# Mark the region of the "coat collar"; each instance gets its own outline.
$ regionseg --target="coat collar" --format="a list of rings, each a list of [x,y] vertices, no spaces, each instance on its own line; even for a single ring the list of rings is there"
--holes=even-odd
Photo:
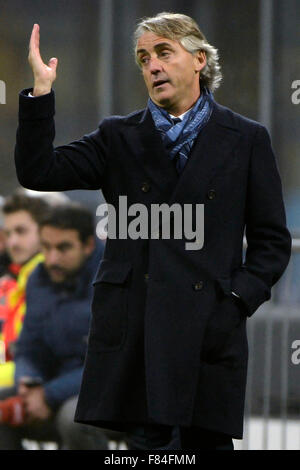
[[[241,135],[236,127],[230,110],[214,102],[211,118],[205,127],[199,134],[195,142],[187,163],[182,173],[178,175],[174,165],[165,150],[159,133],[155,127],[150,111],[146,108],[136,123],[127,130],[135,143],[133,151],[135,157],[152,186],[156,187],[160,196],[156,202],[166,202],[170,205],[176,202],[181,203],[191,203],[196,200],[204,200],[210,182],[217,173],[224,171],[230,171],[234,164],[233,153],[239,141]]]

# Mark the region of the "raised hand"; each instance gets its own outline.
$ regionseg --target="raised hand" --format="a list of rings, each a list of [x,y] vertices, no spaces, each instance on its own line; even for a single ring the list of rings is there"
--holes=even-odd
[[[34,86],[33,95],[38,96],[50,93],[52,85],[56,78],[56,70],[58,62],[58,58],[51,58],[48,63],[48,66],[44,63],[41,57],[39,48],[40,38],[40,29],[38,24],[34,24],[30,40],[29,47],[29,51],[28,60],[33,72],[34,78]]]

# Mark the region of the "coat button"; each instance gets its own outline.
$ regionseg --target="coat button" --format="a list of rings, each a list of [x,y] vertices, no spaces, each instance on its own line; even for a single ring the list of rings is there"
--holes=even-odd
[[[150,189],[151,188],[149,183],[145,182],[144,182],[141,188],[143,192],[148,192]]]
[[[210,200],[214,199],[216,195],[216,191],[214,189],[210,189],[207,194],[207,195]]]
[[[203,286],[203,281],[200,281],[194,284],[194,290],[201,290]]]

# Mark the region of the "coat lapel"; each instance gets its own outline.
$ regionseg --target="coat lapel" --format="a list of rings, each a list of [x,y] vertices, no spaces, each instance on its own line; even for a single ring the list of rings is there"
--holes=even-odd
[[[238,144],[241,134],[230,121],[222,107],[215,102],[210,121],[199,134],[195,142],[187,163],[182,173],[178,175],[174,165],[164,148],[161,137],[154,124],[150,111],[146,108],[140,120],[136,125],[127,127],[127,139],[131,138],[134,143],[133,151],[135,159],[152,186],[156,188],[159,198],[155,198],[155,202],[166,202],[170,205],[176,202],[181,203],[190,203],[204,200],[211,180],[217,173],[231,171],[236,163],[234,152]]]
[[[133,153],[137,163],[141,168],[152,187],[156,187],[156,193],[160,195],[159,200],[164,203],[173,192],[178,182],[179,176],[173,163],[165,151],[161,137],[154,124],[150,111],[146,108],[138,124],[126,130],[127,135],[127,139],[131,137],[134,145]]]
[[[181,203],[190,203],[204,200],[209,187],[210,182],[216,174],[221,173],[229,172],[234,169],[236,162],[234,157],[234,153],[241,135],[238,131],[225,122],[220,108],[215,102],[211,118],[205,127],[199,134],[197,138],[185,167],[180,176],[168,203],[170,205],[176,202]]]

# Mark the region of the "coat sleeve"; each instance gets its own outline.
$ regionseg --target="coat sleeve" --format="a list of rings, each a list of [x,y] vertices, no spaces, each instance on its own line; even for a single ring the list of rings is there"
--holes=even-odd
[[[26,89],[19,94],[19,123],[16,136],[15,155],[15,161],[17,177],[21,185],[29,189],[41,191],[60,191],[78,189],[101,189],[105,168],[105,163],[107,151],[107,120],[103,120],[95,131],[72,143],[54,148],[53,143],[55,136],[55,125],[54,121],[55,109],[55,98],[53,89],[49,94],[38,97],[30,98],[27,93],[33,89]]]
[[[265,127],[259,126],[254,139],[253,149],[250,162],[246,208],[246,228],[247,250],[244,264],[237,270],[233,272],[231,288],[240,296],[247,308],[247,315],[251,316],[262,303],[270,299],[271,295],[271,287],[279,280],[288,264],[291,253],[291,236],[286,225],[286,217],[283,199],[281,181],[269,135]]]

